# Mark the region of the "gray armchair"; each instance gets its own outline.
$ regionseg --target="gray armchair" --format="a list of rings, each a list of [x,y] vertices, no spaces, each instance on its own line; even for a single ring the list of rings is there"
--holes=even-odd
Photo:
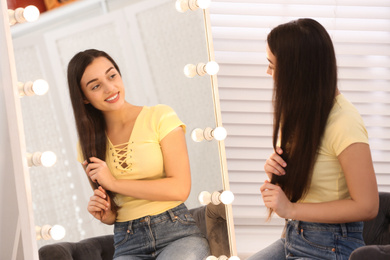
[[[365,260],[369,259],[378,260],[386,260],[390,259],[390,193],[384,192],[379,192],[379,209],[377,217],[372,220],[368,221],[364,223],[363,236],[366,246],[361,247],[353,251],[349,259],[352,260]]]
[[[112,260],[114,252],[114,245],[113,235],[105,235],[107,236],[102,236],[85,239],[75,243],[69,242],[62,242],[44,246],[39,249],[39,260]],[[218,257],[222,255],[230,256],[229,242],[228,241],[225,213],[225,204],[216,205],[210,204],[209,205],[191,209],[190,211],[194,218],[202,233],[205,235],[209,242],[211,254]]]

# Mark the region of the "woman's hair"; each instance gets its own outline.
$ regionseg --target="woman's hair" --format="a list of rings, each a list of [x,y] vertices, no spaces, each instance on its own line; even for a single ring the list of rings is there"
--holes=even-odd
[[[98,57],[103,57],[107,59],[112,63],[116,70],[120,73],[119,68],[113,59],[105,52],[93,49],[89,49],[78,53],[71,59],[68,65],[67,76],[70,94],[79,140],[83,157],[89,162],[89,157],[96,157],[104,161],[106,158],[107,140],[106,131],[106,124],[102,112],[94,107],[90,103],[85,104],[84,100],[86,99],[81,88],[81,79],[87,67]],[[96,189],[99,185],[93,182],[89,178],[92,188]],[[111,203],[115,207],[112,209],[116,210],[116,205],[112,199]],[[111,192],[109,192],[110,198],[113,197]]]
[[[273,141],[274,150],[278,144],[283,150],[282,158],[287,162],[286,174],[282,176],[273,175],[270,182],[280,186],[291,202],[296,202],[305,196],[309,188],[313,169],[317,156],[317,151],[322,139],[329,114],[333,106],[337,89],[337,68],[334,48],[330,37],[324,27],[314,20],[310,19],[299,19],[278,26],[271,31],[266,39],[270,50],[276,59],[274,74],[274,90],[273,94],[274,110]]]

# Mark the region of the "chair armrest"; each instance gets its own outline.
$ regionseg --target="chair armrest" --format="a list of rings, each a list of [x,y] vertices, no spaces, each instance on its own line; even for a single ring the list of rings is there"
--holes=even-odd
[[[210,247],[211,254],[217,257],[224,255],[230,258],[230,251],[228,234],[226,218],[226,212],[224,204],[214,205],[211,203],[207,205],[206,212],[206,219],[207,235]]]
[[[369,221],[364,222],[363,237],[366,245],[383,245],[390,244],[390,193],[386,192],[379,192],[379,208],[378,215],[373,219]]]
[[[39,259],[42,260],[83,260],[87,259],[102,260],[113,260],[114,249],[113,242],[114,244],[113,235],[107,235],[96,237],[88,238],[75,243],[67,242],[63,242],[44,246],[39,249]]]

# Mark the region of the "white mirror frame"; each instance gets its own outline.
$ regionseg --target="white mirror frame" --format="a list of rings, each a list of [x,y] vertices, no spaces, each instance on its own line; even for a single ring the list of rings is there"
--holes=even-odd
[[[231,256],[237,256],[236,244],[235,237],[233,217],[232,207],[231,203],[225,206],[226,214],[226,219],[228,232],[229,244]],[[229,182],[226,155],[225,145],[223,140],[218,141],[218,148],[220,159],[220,165],[222,178],[223,188],[224,191],[230,191],[230,187]],[[211,75],[211,83],[214,105],[214,111],[216,122],[216,127],[222,127],[222,121],[220,103],[219,93],[218,88],[217,75]],[[214,49],[213,42],[209,10],[204,8],[203,12],[204,16],[206,39],[207,43],[208,61],[215,61]]]

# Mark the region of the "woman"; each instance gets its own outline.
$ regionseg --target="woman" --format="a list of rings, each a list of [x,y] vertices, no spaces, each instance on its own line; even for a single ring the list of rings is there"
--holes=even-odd
[[[170,107],[163,105],[139,107],[126,102],[124,86],[118,66],[111,57],[104,52],[91,49],[76,54],[68,64],[68,81],[79,139],[79,155],[78,160],[82,163],[91,183],[96,188],[88,204],[88,211],[96,218],[106,224],[114,224],[114,243],[115,249],[114,260],[147,259],[202,259],[209,254],[208,242],[201,233],[190,213],[183,203],[190,194],[191,180],[189,162],[185,139],[185,126]]]
[[[317,22],[311,19],[300,19],[275,27],[267,36],[267,58],[269,62],[267,73],[274,78],[274,120],[273,143],[275,151],[266,162],[264,168],[271,181],[266,180],[260,189],[265,206],[280,217],[286,219],[285,234],[281,239],[249,258],[250,260],[263,259],[348,259],[351,251],[365,244],[362,237],[363,221],[374,218],[377,214],[379,201],[376,180],[371,157],[367,133],[362,119],[357,111],[337,89],[337,71],[335,53],[331,39],[325,29]]]

